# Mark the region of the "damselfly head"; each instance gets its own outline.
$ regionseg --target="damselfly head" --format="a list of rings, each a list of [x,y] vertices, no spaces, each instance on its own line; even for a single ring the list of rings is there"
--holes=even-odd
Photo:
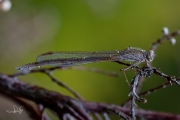
[[[149,50],[146,55],[146,61],[151,62],[154,58],[154,51],[153,50]]]

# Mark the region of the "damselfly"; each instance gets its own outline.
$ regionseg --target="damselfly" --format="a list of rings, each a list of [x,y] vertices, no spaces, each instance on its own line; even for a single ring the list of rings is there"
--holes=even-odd
[[[129,67],[124,70],[126,70],[131,67],[137,66],[138,65],[142,62],[146,62],[148,65],[148,62],[151,62],[154,58],[154,52],[151,50],[147,52],[144,50],[136,48],[129,47],[124,50],[105,51],[87,52],[48,52],[40,55],[36,58],[36,62],[27,64],[19,67],[15,69],[22,71],[23,72],[29,72],[30,70],[35,68],[39,66],[59,66],[61,67],[74,66],[91,63],[96,62],[115,61],[128,61],[132,62],[134,61],[136,62]]]

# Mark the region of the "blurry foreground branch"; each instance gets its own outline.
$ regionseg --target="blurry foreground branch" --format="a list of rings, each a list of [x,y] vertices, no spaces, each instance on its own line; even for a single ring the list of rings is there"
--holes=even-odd
[[[79,120],[90,120],[92,119],[90,115],[90,114],[94,113],[98,113],[100,114],[104,113],[113,114],[117,114],[113,111],[120,111],[126,113],[124,114],[129,114],[131,109],[115,105],[103,103],[90,102],[78,100],[61,94],[56,92],[46,90],[37,86],[35,86],[19,81],[16,79],[3,74],[0,74],[0,91],[5,94],[25,98],[34,101],[35,103],[43,105],[46,108],[48,108],[55,112],[61,119],[65,118],[68,113],[69,113],[75,118]],[[138,117],[142,117],[150,120],[159,119],[164,120],[162,119],[171,120],[173,119],[180,120],[180,115],[176,115],[167,113],[151,111],[147,111],[142,109],[136,109],[136,116]]]

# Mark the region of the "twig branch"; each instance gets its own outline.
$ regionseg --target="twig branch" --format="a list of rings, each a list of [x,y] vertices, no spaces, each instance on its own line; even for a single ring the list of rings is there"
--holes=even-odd
[[[46,71],[45,74],[47,74],[51,79],[51,80],[62,87],[63,87],[69,91],[77,98],[80,100],[83,100],[83,98],[76,92],[71,88],[64,83],[58,80],[53,76],[52,75],[50,71]]]
[[[64,118],[62,117],[66,114],[63,113],[68,113],[72,116],[79,120],[91,120],[90,113],[97,113],[102,114],[100,113],[117,114],[109,110],[109,108],[113,109],[114,110],[122,112],[126,114],[129,114],[130,110],[129,108],[122,107],[115,105],[103,103],[89,102],[74,99],[70,97],[66,96],[63,95],[59,93],[46,90],[42,88],[24,83],[17,80],[13,80],[15,79],[4,74],[0,74],[0,92],[10,95],[22,97],[33,101],[38,104],[42,104],[45,108],[48,108],[52,110],[57,113],[60,118]],[[142,117],[143,117],[150,120],[156,119],[167,120],[171,120],[173,119],[180,120],[180,115],[176,115],[167,113],[151,111],[147,111],[142,109],[135,109],[136,111],[136,116],[141,118]]]
[[[173,38],[180,35],[180,31],[172,32],[174,33],[169,34],[169,32],[168,28],[164,27],[166,28],[163,28],[163,31],[162,29],[164,36],[158,39],[153,43],[152,42],[151,50],[155,51],[160,44],[162,44],[162,42],[166,41],[164,40],[169,40],[173,46],[176,42],[176,40],[177,39]]]

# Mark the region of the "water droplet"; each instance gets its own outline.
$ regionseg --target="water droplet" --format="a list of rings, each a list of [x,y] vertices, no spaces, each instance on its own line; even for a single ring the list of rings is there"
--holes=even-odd
[[[38,66],[38,68],[42,68],[42,66]]]
[[[120,53],[118,52],[120,51],[116,50],[117,53]]]

